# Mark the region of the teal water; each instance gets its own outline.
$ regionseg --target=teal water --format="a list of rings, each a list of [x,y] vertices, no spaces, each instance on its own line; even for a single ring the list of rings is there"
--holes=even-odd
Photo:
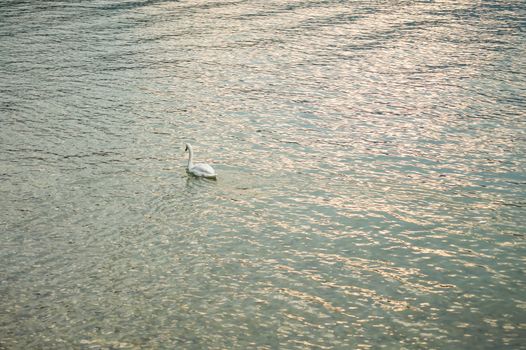
[[[526,339],[525,254],[526,114],[525,3],[521,1],[246,1],[5,1],[0,6],[0,349],[523,349]],[[217,182],[187,177],[183,143],[192,142],[197,160],[210,162],[219,174]]]

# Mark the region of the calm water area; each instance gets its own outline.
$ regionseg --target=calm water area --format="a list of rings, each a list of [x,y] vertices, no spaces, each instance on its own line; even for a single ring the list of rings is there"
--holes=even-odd
[[[1,0],[0,5],[0,349],[526,349],[526,2],[522,0],[496,1],[191,0],[172,1],[109,0],[38,1]],[[188,176],[184,143],[192,143],[197,161],[209,162],[218,172],[217,182]]]

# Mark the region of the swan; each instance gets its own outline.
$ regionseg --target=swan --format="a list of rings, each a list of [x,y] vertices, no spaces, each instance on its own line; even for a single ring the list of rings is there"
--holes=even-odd
[[[185,143],[185,152],[187,151],[189,152],[189,156],[187,170],[190,173],[195,176],[200,177],[215,179],[217,175],[214,169],[210,165],[201,163],[199,164],[193,164],[193,152],[192,147],[189,143]]]

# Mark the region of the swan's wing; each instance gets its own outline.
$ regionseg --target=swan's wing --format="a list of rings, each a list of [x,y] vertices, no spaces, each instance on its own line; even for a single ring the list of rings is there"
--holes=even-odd
[[[193,173],[199,176],[214,176],[216,175],[215,171],[210,165],[206,164],[196,164],[189,170]]]

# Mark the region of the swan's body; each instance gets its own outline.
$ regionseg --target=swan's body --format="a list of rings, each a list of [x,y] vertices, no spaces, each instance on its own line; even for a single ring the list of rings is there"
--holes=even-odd
[[[193,175],[199,177],[210,178],[215,179],[217,175],[214,169],[210,165],[201,163],[199,164],[193,164],[193,153],[192,146],[187,143],[185,150],[189,152],[189,157],[188,162],[187,171]]]

